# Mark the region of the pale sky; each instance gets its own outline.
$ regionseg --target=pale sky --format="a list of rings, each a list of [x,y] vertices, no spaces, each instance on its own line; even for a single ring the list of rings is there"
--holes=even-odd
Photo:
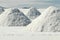
[[[53,6],[60,7],[60,0],[0,0],[0,6],[9,7],[18,7],[22,6],[20,7],[25,6],[31,6],[36,7],[40,7],[45,8],[43,7]]]

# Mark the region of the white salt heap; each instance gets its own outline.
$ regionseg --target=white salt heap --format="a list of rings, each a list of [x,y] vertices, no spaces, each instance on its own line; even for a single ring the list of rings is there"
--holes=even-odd
[[[60,9],[59,9],[55,7],[52,6],[48,8],[42,13],[42,15],[35,19],[32,23],[27,26],[27,30],[29,31],[33,31],[34,33],[34,31],[45,32],[56,32],[60,31]]]
[[[7,9],[4,13],[0,15],[0,26],[25,26],[29,24],[30,23],[31,23],[30,19],[23,14],[19,9],[13,8],[15,9]]]
[[[31,7],[27,14],[28,18],[30,18],[32,20],[39,16],[41,14],[37,9],[32,7],[32,9]]]

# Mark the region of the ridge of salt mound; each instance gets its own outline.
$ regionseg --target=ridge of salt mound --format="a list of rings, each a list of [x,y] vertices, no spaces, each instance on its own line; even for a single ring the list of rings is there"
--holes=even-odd
[[[45,11],[44,13],[43,11],[43,14],[37,18],[30,24],[27,26],[27,30],[31,31],[35,32],[34,31],[47,32],[60,32],[60,9],[59,9],[55,7],[48,7]],[[37,22],[36,23],[36,21],[37,21]],[[32,25],[32,26],[31,27],[31,25]]]
[[[42,14],[36,9],[37,8],[31,7],[27,14],[28,18],[30,18],[32,20],[39,16],[40,15]]]
[[[7,19],[3,21],[5,21],[3,25],[2,23],[2,26],[26,26],[30,23],[31,23],[30,19],[23,14],[24,13],[19,10],[20,9],[15,8],[13,9],[11,9],[7,15],[8,16],[4,19]]]

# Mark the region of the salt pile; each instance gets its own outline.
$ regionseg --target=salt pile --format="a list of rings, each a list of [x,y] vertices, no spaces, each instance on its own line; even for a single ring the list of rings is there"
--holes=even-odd
[[[46,9],[45,13],[46,12],[45,18],[44,22],[42,26],[42,30],[40,31],[45,32],[43,31],[52,32],[50,31],[55,32],[60,31],[60,9],[57,8],[52,6],[53,7],[48,7],[50,8]],[[48,10],[48,11],[47,12],[47,10]]]
[[[13,9],[8,9],[8,12],[3,13],[2,16],[4,17],[0,18],[1,19],[3,20],[0,20],[0,25],[3,26],[26,26],[30,23],[31,23],[30,19],[23,14],[24,13],[19,10],[20,9],[15,8]],[[0,17],[1,17],[1,16],[0,15]]]
[[[28,18],[30,18],[32,20],[39,16],[41,14],[37,9],[32,7],[32,9],[31,7],[27,14]]]
[[[27,30],[31,31],[35,32],[33,31],[46,32],[56,32],[60,31],[60,9],[59,9],[55,7],[52,6],[48,8],[42,13],[42,15],[35,19],[32,23],[27,26]]]

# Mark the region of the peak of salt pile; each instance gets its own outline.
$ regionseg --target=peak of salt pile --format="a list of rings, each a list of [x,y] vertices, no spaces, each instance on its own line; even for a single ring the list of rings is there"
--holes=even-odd
[[[39,16],[41,14],[37,9],[32,7],[32,9],[31,7],[27,15],[29,19],[30,18],[32,20]]]
[[[6,15],[5,13],[6,17],[7,18],[2,18],[6,20],[2,21],[3,22],[2,26],[25,26],[29,24],[30,23],[31,23],[30,19],[23,14],[23,12],[22,12],[18,9],[16,8],[12,8],[14,9],[10,9]]]
[[[4,7],[0,6],[0,15],[3,11],[4,13]]]
[[[55,7],[52,6],[48,8],[42,13],[42,15],[35,19],[32,23],[28,25],[27,30],[35,32],[34,31],[49,32],[60,32],[60,9],[59,9]],[[37,22],[37,20],[38,20],[38,21]],[[32,25],[32,26],[31,27],[31,25]]]

